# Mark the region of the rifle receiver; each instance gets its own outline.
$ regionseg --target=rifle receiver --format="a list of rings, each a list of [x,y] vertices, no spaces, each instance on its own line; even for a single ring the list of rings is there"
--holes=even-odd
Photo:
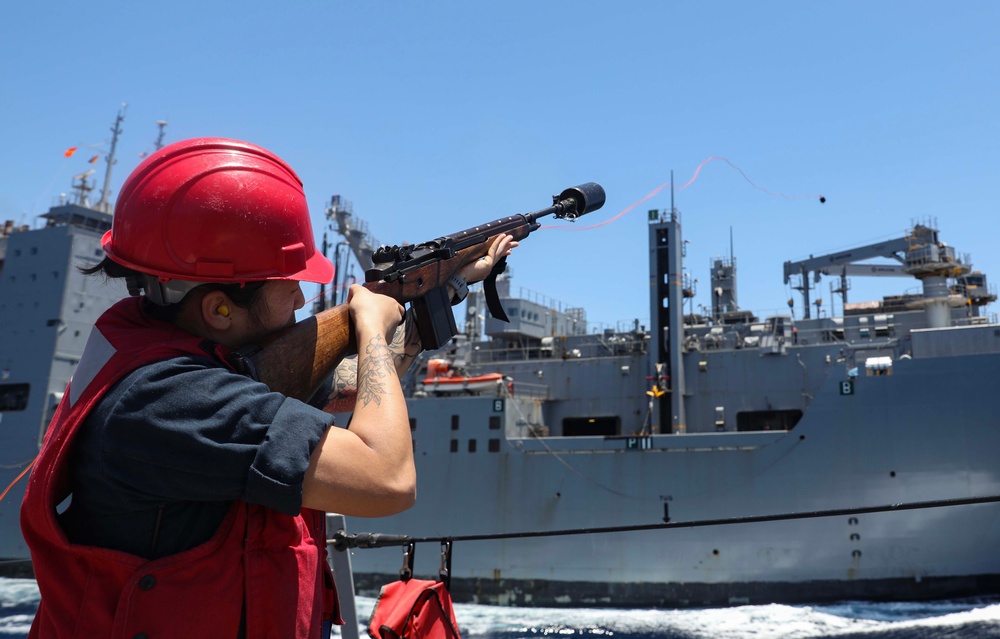
[[[565,189],[560,195],[553,197],[554,208],[561,209],[554,212],[554,216],[558,219],[566,219],[573,221],[578,217],[596,210],[603,206],[606,198],[604,189],[597,183],[592,182]]]

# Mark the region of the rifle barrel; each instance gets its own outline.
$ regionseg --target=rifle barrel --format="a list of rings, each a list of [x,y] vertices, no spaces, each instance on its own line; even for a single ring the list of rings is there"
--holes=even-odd
[[[525,224],[535,224],[538,219],[554,214],[556,218],[574,220],[578,217],[603,207],[606,198],[604,189],[597,183],[592,182],[565,189],[559,196],[553,197],[553,206],[526,214],[517,214],[472,227],[463,231],[439,238],[432,243],[445,246],[450,241],[452,247],[457,251],[482,241],[489,237],[511,230]]]

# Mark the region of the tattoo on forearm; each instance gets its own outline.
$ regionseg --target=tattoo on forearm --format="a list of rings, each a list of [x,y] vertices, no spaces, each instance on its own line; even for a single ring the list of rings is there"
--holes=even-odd
[[[403,323],[396,331],[392,341],[389,345],[389,350],[392,351],[393,362],[397,372],[405,371],[408,366],[419,354],[422,350],[422,346],[411,308],[407,312]]]
[[[393,356],[382,335],[378,334],[371,339],[365,349],[366,357],[359,361],[357,373],[357,397],[364,407],[372,403],[381,404],[382,398],[388,391],[387,383],[390,383],[395,376],[395,369],[393,363]]]
[[[361,385],[361,380],[359,376],[358,359],[356,356],[344,360],[338,365],[333,374],[332,385],[324,410],[328,412],[348,412],[354,409]],[[395,332],[392,342],[385,346],[381,336],[379,337],[398,376],[402,375],[423,349],[411,308],[407,313],[405,320]],[[375,401],[369,396],[366,402]]]
[[[328,412],[348,412],[353,410],[357,391],[357,357],[353,356],[342,361],[333,372],[331,390],[327,399],[327,405],[323,408]]]

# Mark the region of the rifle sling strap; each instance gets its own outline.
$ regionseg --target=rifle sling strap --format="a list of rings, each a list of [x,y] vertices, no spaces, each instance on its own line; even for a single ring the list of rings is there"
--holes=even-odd
[[[507,257],[503,256],[496,263],[490,273],[483,282],[484,293],[486,301],[487,307],[492,317],[499,320],[506,322],[510,321],[500,301],[496,283],[497,277],[505,271],[507,266]]]

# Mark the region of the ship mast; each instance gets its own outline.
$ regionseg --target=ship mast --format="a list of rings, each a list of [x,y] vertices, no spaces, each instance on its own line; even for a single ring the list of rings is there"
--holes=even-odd
[[[111,213],[110,192],[110,187],[112,170],[112,166],[116,163],[115,156],[116,147],[118,138],[122,131],[120,127],[121,123],[124,119],[124,112],[127,105],[123,102],[122,107],[119,111],[114,124],[111,130],[113,134],[109,153],[106,157],[107,164],[107,168],[103,187],[101,192],[101,196],[95,207],[98,210],[107,213]]]
[[[658,417],[652,428],[653,433],[663,432],[686,433],[686,413],[684,404],[685,382],[682,351],[684,334],[683,305],[683,242],[681,234],[680,216],[675,204],[672,171],[670,211],[649,210],[650,273],[651,291],[651,319],[655,328],[654,364],[657,371],[657,381],[661,391],[669,391],[669,398],[661,395]]]

